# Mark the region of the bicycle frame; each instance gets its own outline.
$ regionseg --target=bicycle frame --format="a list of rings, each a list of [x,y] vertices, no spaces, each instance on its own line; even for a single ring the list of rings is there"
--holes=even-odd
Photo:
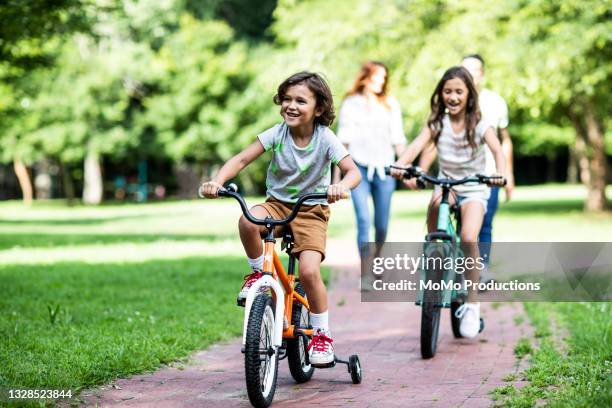
[[[251,285],[247,293],[245,305],[245,316],[243,326],[243,334],[242,345],[245,346],[248,322],[252,305],[262,286],[269,287],[272,291],[272,295],[275,301],[275,329],[273,346],[277,348],[281,347],[283,338],[293,338],[297,335],[313,336],[312,329],[300,329],[299,334],[291,323],[293,302],[298,300],[309,312],[310,308],[307,300],[295,291],[295,258],[291,253],[292,240],[288,249],[289,257],[289,273],[285,272],[282,264],[274,248],[276,241],[274,234],[275,227],[289,224],[297,215],[299,207],[308,199],[328,198],[326,193],[309,193],[299,198],[289,216],[283,220],[275,220],[269,215],[263,220],[254,218],[250,213],[245,202],[240,195],[236,193],[237,189],[235,185],[231,185],[226,189],[220,190],[218,195],[236,198],[246,218],[254,224],[265,226],[267,232],[264,241],[264,253],[263,276]],[[286,329],[283,324],[284,318],[288,323]]]
[[[450,248],[443,247],[445,257],[451,257],[455,258],[461,256],[462,251],[459,245],[460,241],[459,231],[460,229],[460,218],[457,219],[457,229],[455,229],[451,215],[451,206],[449,202],[450,187],[446,186],[442,186],[442,198],[438,210],[437,231],[426,235],[425,242],[425,251],[429,250],[426,244],[439,242],[443,245],[451,244]],[[438,306],[443,307],[449,307],[452,301],[458,296],[458,292],[454,288],[451,290],[442,290],[443,295]],[[454,270],[444,270],[443,281],[450,282],[455,282],[455,274]],[[423,291],[419,290],[419,298],[415,304],[422,305],[423,299]],[[422,275],[421,279],[426,279],[426,271],[422,270]],[[437,249],[435,245],[433,249]]]
[[[293,304],[294,300],[300,303],[309,310],[309,305],[307,300],[294,290],[295,284],[295,277],[294,273],[295,263],[295,257],[290,254],[289,263],[289,273],[286,272],[274,248],[275,244],[275,239],[267,235],[264,245],[264,261],[263,272],[264,276],[256,281],[249,289],[247,293],[245,308],[245,317],[243,325],[243,337],[242,344],[245,345],[246,339],[246,331],[251,307],[254,300],[258,293],[260,287],[267,286],[271,288],[275,302],[275,321],[274,346],[281,347],[283,338],[292,338],[296,335],[294,326],[291,322],[291,317]],[[306,335],[312,336],[312,329],[302,329],[301,332]],[[283,329],[283,317],[288,323],[288,327]]]

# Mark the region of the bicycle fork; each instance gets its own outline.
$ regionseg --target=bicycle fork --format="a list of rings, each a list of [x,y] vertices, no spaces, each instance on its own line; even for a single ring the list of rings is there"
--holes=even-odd
[[[270,272],[264,272],[262,277],[252,284],[247,293],[243,326],[242,349],[246,344],[246,336],[249,318],[252,305],[262,286],[269,287],[275,295],[276,300],[275,311],[275,321],[273,341],[273,345],[276,351],[282,344],[283,327],[284,307],[284,292],[280,284]],[[264,271],[274,271],[273,258],[274,241],[269,241],[266,239],[264,251]]]

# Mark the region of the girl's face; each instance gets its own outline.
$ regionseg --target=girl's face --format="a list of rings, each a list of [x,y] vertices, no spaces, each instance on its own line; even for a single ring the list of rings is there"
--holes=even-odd
[[[365,86],[366,91],[376,95],[380,94],[383,90],[387,75],[385,68],[377,66],[370,76],[366,81]]]
[[[286,91],[281,101],[281,115],[289,127],[294,128],[314,123],[314,119],[322,114],[322,109],[316,107],[316,96],[305,84],[297,84],[289,87]]]
[[[442,90],[442,95],[443,101],[450,115],[456,115],[464,111],[467,104],[469,93],[467,86],[460,78],[453,78],[446,81]]]

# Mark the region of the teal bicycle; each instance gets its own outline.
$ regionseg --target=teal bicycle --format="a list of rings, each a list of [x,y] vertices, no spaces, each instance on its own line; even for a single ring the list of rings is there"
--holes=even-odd
[[[443,268],[445,259],[458,259],[464,257],[461,247],[461,212],[459,206],[456,202],[452,205],[448,202],[452,191],[452,187],[463,184],[473,183],[490,185],[493,180],[497,181],[504,177],[496,176],[474,175],[458,180],[434,177],[427,174],[419,167],[413,166],[407,168],[392,166],[386,169],[386,173],[390,174],[390,168],[404,171],[402,177],[406,179],[416,178],[418,187],[424,188],[426,182],[441,187],[442,195],[438,213],[437,226],[436,231],[426,234],[423,254],[430,261],[427,268],[421,268],[421,281],[430,283],[425,288],[420,290],[416,304],[422,306],[420,340],[422,358],[427,359],[432,358],[435,354],[437,349],[441,308],[451,308],[451,325],[454,338],[462,338],[459,328],[461,320],[456,316],[456,312],[467,299],[467,292],[464,288],[464,275],[453,268]],[[484,329],[484,322],[481,318],[480,332]]]

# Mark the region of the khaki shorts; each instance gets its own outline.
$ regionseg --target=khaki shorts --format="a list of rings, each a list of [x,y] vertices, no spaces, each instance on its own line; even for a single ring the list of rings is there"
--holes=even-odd
[[[313,250],[321,253],[323,261],[325,258],[327,227],[330,216],[330,211],[329,206],[319,204],[315,205],[302,205],[295,219],[289,225],[293,234],[295,245],[291,253],[299,257],[299,253],[305,250]],[[292,210],[293,205],[281,202],[273,198],[268,198],[266,202],[258,205],[266,209],[271,216],[275,219],[282,219],[287,217]],[[275,230],[275,236],[280,237],[283,228],[278,226]]]

